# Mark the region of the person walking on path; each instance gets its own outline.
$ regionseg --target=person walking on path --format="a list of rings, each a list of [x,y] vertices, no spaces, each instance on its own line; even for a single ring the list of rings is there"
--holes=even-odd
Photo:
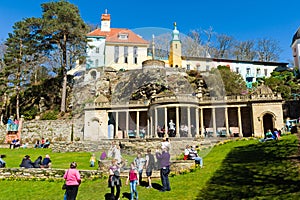
[[[126,185],[128,185],[129,180],[130,182],[130,186],[131,200],[134,200],[134,195],[136,199],[137,200],[138,200],[138,197],[137,186],[139,183],[138,177],[138,173],[136,169],[136,167],[133,161],[130,166],[130,169],[127,180],[126,181]]]
[[[161,154],[157,148],[156,153],[156,157],[157,159],[160,163],[160,175],[162,183],[162,188],[160,191],[162,192],[169,191],[171,190],[170,185],[169,178],[168,176],[170,172],[170,155],[168,151],[169,150],[168,147],[163,147],[162,150]]]
[[[64,175],[64,179],[66,180],[66,192],[67,200],[76,200],[77,195],[79,186],[81,184],[81,180],[79,171],[75,168],[77,168],[77,164],[76,162],[72,162],[70,165],[70,168],[66,171]]]

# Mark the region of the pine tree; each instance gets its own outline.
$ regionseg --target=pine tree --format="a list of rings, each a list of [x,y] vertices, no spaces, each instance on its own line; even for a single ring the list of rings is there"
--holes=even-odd
[[[44,47],[44,50],[50,54],[54,51],[58,52],[61,59],[61,67],[59,71],[59,75],[63,80],[62,88],[61,107],[61,114],[66,112],[67,81],[67,70],[74,66],[76,61],[84,54],[86,45],[86,39],[85,35],[88,31],[88,26],[84,22],[80,16],[78,8],[74,5],[64,0],[60,0],[62,1],[45,3],[41,5],[43,12],[42,18],[43,22],[42,33],[44,37],[42,43]]]

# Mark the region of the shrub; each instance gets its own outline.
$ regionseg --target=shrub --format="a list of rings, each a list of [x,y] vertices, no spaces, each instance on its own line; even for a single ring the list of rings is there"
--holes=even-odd
[[[41,115],[41,120],[56,120],[58,117],[59,112],[57,111],[48,111],[46,112]]]
[[[28,110],[24,111],[23,114],[25,120],[30,120],[34,119],[38,112],[38,108],[33,106],[34,107],[32,107]]]

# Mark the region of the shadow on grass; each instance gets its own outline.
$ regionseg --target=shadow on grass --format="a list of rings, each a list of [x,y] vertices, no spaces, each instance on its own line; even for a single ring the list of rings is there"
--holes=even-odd
[[[197,199],[206,199],[204,200],[216,199],[280,199],[284,197],[290,199],[298,199],[294,195],[299,195],[300,187],[300,183],[299,170],[295,164],[296,163],[291,162],[290,156],[296,153],[298,149],[298,142],[296,138],[294,139],[287,139],[278,141],[274,141],[239,147],[235,148],[227,155],[220,168],[215,173],[205,187],[200,192],[197,197]]]

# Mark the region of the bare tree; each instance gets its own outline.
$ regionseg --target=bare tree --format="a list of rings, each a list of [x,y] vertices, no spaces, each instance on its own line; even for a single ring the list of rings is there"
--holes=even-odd
[[[233,54],[237,60],[246,60],[251,61],[255,59],[256,53],[254,47],[254,41],[248,40],[246,41],[236,41],[234,45],[233,46]]]
[[[214,57],[221,58],[226,58],[230,57],[230,50],[232,46],[233,42],[233,37],[225,34],[217,34],[216,39],[216,44],[215,48]]]
[[[256,46],[256,50],[258,55],[258,60],[261,61],[274,61],[278,60],[280,52],[282,51],[279,46],[278,43],[278,41],[272,39],[266,38],[261,38],[263,39],[258,39]]]

